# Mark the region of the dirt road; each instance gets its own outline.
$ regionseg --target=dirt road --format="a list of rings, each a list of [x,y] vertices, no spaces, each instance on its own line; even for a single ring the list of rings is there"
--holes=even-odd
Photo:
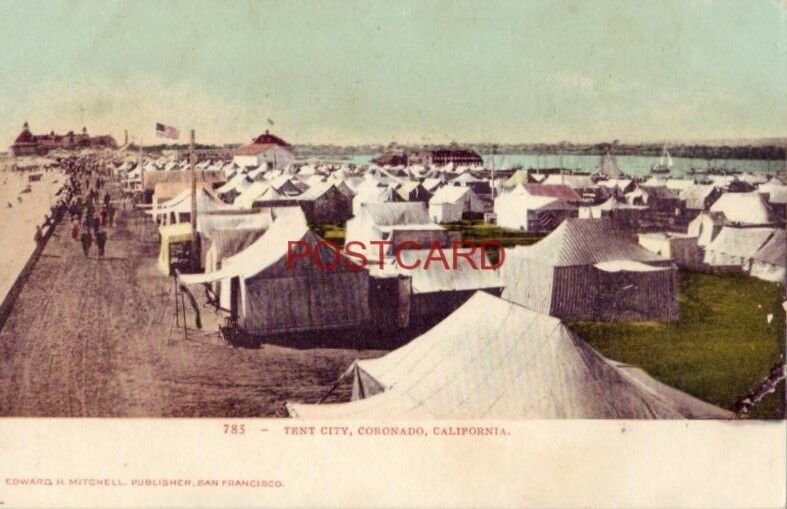
[[[186,339],[175,325],[172,282],[155,268],[158,245],[153,225],[138,211],[120,212],[116,228],[109,229],[106,258],[98,260],[94,246],[90,257],[85,260],[78,242],[72,239],[66,223],[59,225],[22,291],[0,336],[0,416],[120,416],[124,417],[209,416],[283,416],[283,404],[287,399],[315,402],[332,386],[337,377],[355,358],[380,356],[383,352],[342,349],[314,349],[302,350],[270,345],[254,350],[230,347],[218,335],[215,328],[216,317],[203,308],[204,329]],[[346,396],[347,387],[340,389],[338,397]]]

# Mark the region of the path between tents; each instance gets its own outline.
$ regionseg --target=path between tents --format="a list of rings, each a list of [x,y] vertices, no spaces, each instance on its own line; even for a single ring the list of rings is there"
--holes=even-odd
[[[95,245],[86,260],[79,243],[71,238],[67,220],[59,225],[27,281],[0,336],[0,416],[214,416],[283,416],[283,403],[289,399],[315,403],[332,386],[338,376],[355,358],[378,356],[385,352],[344,349],[320,349],[300,350],[267,344],[257,351],[231,347],[218,337],[210,311],[203,308],[206,329],[184,341],[182,331],[175,327],[172,281],[159,273],[156,264],[158,245],[154,227],[140,211],[120,211],[116,227],[109,229],[106,258],[97,260]]]

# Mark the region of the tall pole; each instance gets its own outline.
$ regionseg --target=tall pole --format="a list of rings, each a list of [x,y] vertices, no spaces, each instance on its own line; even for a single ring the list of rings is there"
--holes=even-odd
[[[190,216],[191,222],[191,245],[192,269],[197,271],[199,267],[199,256],[197,246],[197,204],[196,191],[197,187],[196,182],[196,157],[194,148],[195,142],[195,131],[191,128],[190,135],[190,166],[191,188],[191,212]]]
[[[492,201],[494,205],[495,198],[495,162],[497,150],[497,145],[493,145],[492,149],[492,154],[491,177],[491,183]]]
[[[140,172],[141,188],[140,190],[141,196],[139,197],[140,203],[144,203],[144,177],[143,154],[143,149],[142,151],[143,141],[140,137],[139,148],[139,152],[138,163]],[[137,195],[133,194],[132,198]]]

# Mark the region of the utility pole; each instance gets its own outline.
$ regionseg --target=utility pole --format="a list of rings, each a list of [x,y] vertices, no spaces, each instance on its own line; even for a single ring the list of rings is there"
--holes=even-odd
[[[190,135],[190,149],[189,153],[190,165],[191,189],[191,212],[190,216],[191,222],[191,262],[192,270],[196,272],[199,268],[199,260],[197,226],[197,191],[196,172],[195,137],[195,131],[191,128]]]

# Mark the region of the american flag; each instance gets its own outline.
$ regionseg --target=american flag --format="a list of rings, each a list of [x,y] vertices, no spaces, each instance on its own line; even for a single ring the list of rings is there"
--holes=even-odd
[[[160,123],[156,123],[155,128],[156,136],[162,138],[174,139],[179,139],[179,132],[177,128],[171,127]]]

